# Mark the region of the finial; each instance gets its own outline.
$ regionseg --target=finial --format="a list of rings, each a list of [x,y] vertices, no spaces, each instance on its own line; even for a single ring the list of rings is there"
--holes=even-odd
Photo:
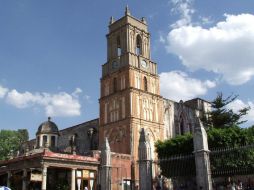
[[[51,119],[51,117],[48,117],[48,121],[52,120]]]
[[[146,20],[144,16],[143,18],[142,16],[141,21],[146,24]]]
[[[128,5],[127,5],[125,9],[125,15],[130,15],[130,11]]]
[[[111,24],[115,22],[114,18],[113,17],[112,15],[110,18],[110,20],[109,24]]]
[[[144,128],[141,128],[140,135],[139,143],[140,142],[147,142],[148,138],[147,140],[147,135]]]
[[[105,150],[110,151],[110,147],[109,142],[107,137],[106,136],[104,142],[102,146],[102,150]]]

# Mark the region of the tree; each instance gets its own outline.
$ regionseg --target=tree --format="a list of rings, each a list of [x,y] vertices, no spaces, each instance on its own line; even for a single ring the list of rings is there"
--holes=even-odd
[[[235,101],[238,96],[239,95],[231,95],[226,98],[223,98],[223,94],[219,91],[216,98],[211,102],[211,106],[212,110],[211,111],[207,113],[208,117],[209,118],[204,117],[203,120],[204,124],[209,127],[221,128],[235,126],[243,123],[247,121],[245,120],[241,120],[243,116],[247,114],[250,109],[250,107],[246,107],[241,109],[237,112],[235,112],[227,106],[232,102]]]
[[[25,142],[29,140],[29,135],[27,129],[18,129],[17,134],[19,141],[20,139],[20,143],[21,145],[24,141]]]
[[[28,140],[28,131],[25,129],[21,129],[16,131],[14,130],[0,130],[0,160],[5,160],[9,158],[11,154],[18,151],[20,147],[20,145]]]

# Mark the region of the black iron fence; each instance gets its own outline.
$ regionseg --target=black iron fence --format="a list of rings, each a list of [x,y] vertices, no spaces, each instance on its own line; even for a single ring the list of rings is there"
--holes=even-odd
[[[254,172],[254,144],[250,145],[248,145],[236,147],[233,147],[219,148],[211,150],[210,155],[211,172],[213,177],[223,176],[244,175],[253,174]]]
[[[162,175],[172,178],[176,177],[180,177],[195,176],[196,174],[195,163],[195,159],[194,154],[191,154],[187,155],[176,155],[168,157],[163,158],[157,161],[161,169],[162,173]]]
[[[254,144],[250,144],[252,145],[247,145],[235,147],[228,147],[212,149],[209,153],[211,173],[212,176],[213,186],[214,189],[227,188],[231,185],[232,186],[238,187],[242,186],[242,189],[249,189],[254,188]],[[190,185],[188,183],[195,181],[196,172],[195,159],[194,153],[186,155],[175,155],[167,157],[161,158],[154,163],[157,163],[161,169],[161,173],[162,175],[172,179],[172,183],[174,183],[173,187],[182,187],[182,189],[189,189]]]

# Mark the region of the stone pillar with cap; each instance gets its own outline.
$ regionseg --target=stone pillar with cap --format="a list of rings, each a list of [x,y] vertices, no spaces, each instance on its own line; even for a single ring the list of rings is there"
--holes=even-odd
[[[152,190],[152,167],[151,150],[150,143],[144,128],[142,128],[140,134],[139,144],[138,149],[138,154],[139,162],[138,160],[139,166],[139,189],[142,190]]]
[[[207,134],[200,119],[198,117],[195,125],[194,132],[193,140],[194,144],[195,166],[196,164],[196,177],[197,189],[209,190],[213,190],[212,189],[211,170],[210,169],[209,151],[208,147]]]
[[[44,165],[42,169],[42,183],[41,190],[46,190],[47,188],[47,166]]]
[[[102,144],[101,151],[101,161],[100,176],[100,180],[101,190],[111,190],[111,156],[111,152],[108,140],[106,137],[103,146]]]

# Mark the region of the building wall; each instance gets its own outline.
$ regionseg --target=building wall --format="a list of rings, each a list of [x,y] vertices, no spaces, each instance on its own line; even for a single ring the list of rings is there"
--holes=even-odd
[[[186,102],[181,101],[179,102],[171,101],[173,100],[164,99],[163,104],[164,102],[164,139],[172,138],[176,136],[176,135],[180,135],[188,132],[192,133],[194,129],[196,121],[196,117],[207,117],[207,114],[211,109],[210,103],[204,100],[197,98],[195,99],[186,101]]]
[[[71,153],[71,145],[70,141],[73,135],[75,137],[76,149],[76,153],[81,155],[85,155],[90,153],[91,149],[96,150],[98,149],[98,141],[99,136],[98,131],[99,119],[95,119],[90,121],[89,121],[67,128],[59,131],[58,141],[56,149],[54,151],[60,152],[63,153]],[[36,139],[33,139],[21,145],[20,151],[19,154],[20,155],[24,154],[27,150],[32,151],[36,151]],[[94,132],[92,138],[88,136],[89,130],[92,128]],[[92,143],[92,148],[91,146]]]
[[[111,153],[112,173],[111,177],[112,176],[111,180],[112,186],[112,190],[115,190],[122,189],[124,179],[125,180],[131,180],[131,167],[132,159],[130,155],[114,153],[113,152]]]
[[[98,149],[98,119],[96,119],[68,128],[59,131],[60,135],[58,139],[58,150],[62,152],[69,152],[71,151],[70,140],[72,136],[75,136],[76,148],[77,155],[78,154],[83,155],[88,153],[92,150],[90,148],[92,142],[92,147],[94,150]],[[88,133],[90,128],[94,128],[94,133],[92,138],[89,137]]]

